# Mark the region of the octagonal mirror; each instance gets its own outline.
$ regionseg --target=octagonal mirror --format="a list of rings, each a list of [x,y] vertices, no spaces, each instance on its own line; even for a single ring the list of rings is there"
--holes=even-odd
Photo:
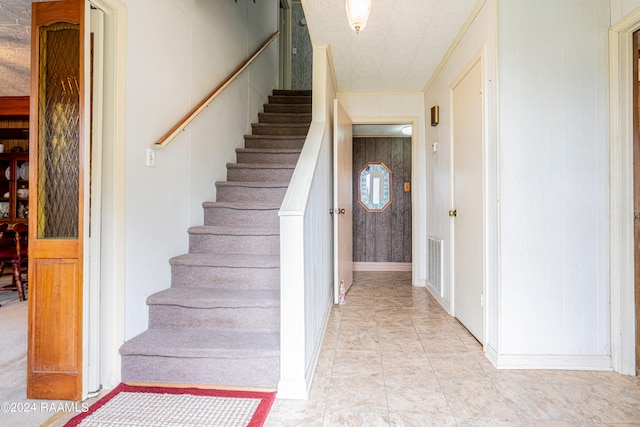
[[[389,168],[383,162],[369,162],[359,171],[359,191],[358,195],[359,202],[368,212],[382,212],[392,203],[392,191],[391,184],[392,174]]]

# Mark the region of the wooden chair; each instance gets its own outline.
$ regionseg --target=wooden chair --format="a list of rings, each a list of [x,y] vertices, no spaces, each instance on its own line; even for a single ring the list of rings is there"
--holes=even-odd
[[[22,280],[22,264],[28,262],[28,226],[23,223],[19,223],[14,226],[13,230],[15,234],[15,252],[16,254],[13,265],[13,275],[21,301],[26,300],[27,280]]]
[[[28,227],[24,224],[15,224],[13,231],[13,236],[8,230],[8,223],[0,224],[0,261],[4,270],[4,263],[11,263],[12,267],[12,283],[1,288],[1,290],[8,290],[17,291],[20,301],[26,301],[26,282],[22,278],[22,264],[28,259]]]

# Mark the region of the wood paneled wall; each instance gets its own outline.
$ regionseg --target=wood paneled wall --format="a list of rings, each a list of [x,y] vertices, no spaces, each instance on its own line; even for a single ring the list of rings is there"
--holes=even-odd
[[[354,262],[412,262],[411,219],[411,192],[404,192],[404,182],[411,182],[411,137],[354,137],[353,142],[353,248]],[[392,204],[382,212],[367,212],[358,201],[359,173],[363,166],[369,162],[383,162],[392,171]]]

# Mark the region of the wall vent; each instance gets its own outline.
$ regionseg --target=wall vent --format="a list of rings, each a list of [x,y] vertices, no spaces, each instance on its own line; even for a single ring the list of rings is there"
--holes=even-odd
[[[427,271],[427,282],[442,298],[443,266],[443,240],[437,239],[432,237],[428,237]]]

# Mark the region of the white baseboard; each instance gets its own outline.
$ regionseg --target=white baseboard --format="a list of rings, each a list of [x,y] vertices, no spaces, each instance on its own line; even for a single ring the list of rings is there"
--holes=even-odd
[[[426,280],[422,279],[414,279],[413,284],[414,287],[426,287],[427,283]]]
[[[440,305],[444,308],[447,313],[447,314],[451,315],[450,304],[450,303],[442,298],[435,289],[434,289],[427,283],[425,287],[428,292],[430,293],[433,298],[437,300]]]
[[[562,370],[584,370],[607,371],[613,371],[611,356],[551,355],[487,355],[497,369],[539,369]],[[492,360],[495,356],[495,362]]]
[[[498,354],[496,350],[492,347],[489,345],[485,345],[483,350],[484,350],[485,355],[492,365],[497,368],[498,366]]]
[[[286,381],[281,379],[278,384],[278,388],[276,396],[279,399],[290,399],[307,400],[308,398],[307,386],[306,381],[302,380],[298,381]]]
[[[353,262],[353,271],[374,271],[378,272],[383,271],[412,271],[412,263],[401,263],[379,262]]]

